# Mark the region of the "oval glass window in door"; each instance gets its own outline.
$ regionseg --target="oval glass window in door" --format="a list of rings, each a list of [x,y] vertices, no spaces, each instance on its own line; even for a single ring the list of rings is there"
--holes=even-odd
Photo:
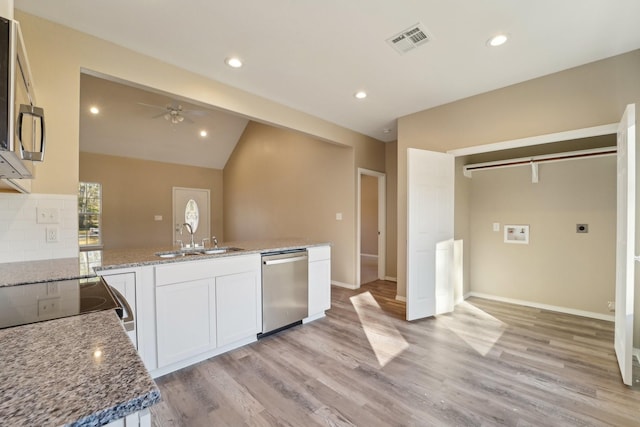
[[[191,227],[194,234],[197,230],[199,222],[199,211],[198,206],[196,200],[190,199],[187,203],[185,209],[185,223],[188,223]]]

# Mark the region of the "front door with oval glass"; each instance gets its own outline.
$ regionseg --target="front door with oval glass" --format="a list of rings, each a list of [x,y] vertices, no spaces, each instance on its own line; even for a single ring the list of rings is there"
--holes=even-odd
[[[191,243],[191,231],[194,234],[193,239],[196,244],[201,245],[204,239],[208,239],[211,237],[210,230],[210,190],[178,187],[173,187],[173,243],[187,245]]]

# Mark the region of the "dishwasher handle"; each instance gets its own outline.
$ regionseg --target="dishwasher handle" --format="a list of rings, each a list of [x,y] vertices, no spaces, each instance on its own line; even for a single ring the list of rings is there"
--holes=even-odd
[[[284,258],[269,260],[264,260],[263,263],[265,265],[273,265],[282,264],[301,261],[309,259],[307,255],[302,255],[304,256],[299,256]]]

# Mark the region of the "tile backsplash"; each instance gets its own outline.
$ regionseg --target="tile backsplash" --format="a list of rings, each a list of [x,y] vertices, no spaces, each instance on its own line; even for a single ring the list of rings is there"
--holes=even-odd
[[[27,194],[0,193],[0,263],[74,257],[78,257],[78,230],[77,195]],[[53,219],[54,223],[39,223],[37,217],[38,207],[41,213],[54,211],[58,217]],[[57,235],[57,242],[47,241],[48,232]]]

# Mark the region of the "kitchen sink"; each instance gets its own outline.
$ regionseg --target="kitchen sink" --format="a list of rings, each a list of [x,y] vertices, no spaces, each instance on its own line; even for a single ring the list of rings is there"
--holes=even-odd
[[[243,250],[244,249],[233,247],[221,247],[219,248],[212,248],[206,249],[201,252],[204,254],[219,254],[223,253],[239,251]]]
[[[159,252],[155,253],[155,255],[161,258],[173,258],[189,256],[206,255],[221,254],[229,252],[241,251],[243,249],[235,247],[221,247],[217,248],[195,248],[183,249],[171,251]]]

